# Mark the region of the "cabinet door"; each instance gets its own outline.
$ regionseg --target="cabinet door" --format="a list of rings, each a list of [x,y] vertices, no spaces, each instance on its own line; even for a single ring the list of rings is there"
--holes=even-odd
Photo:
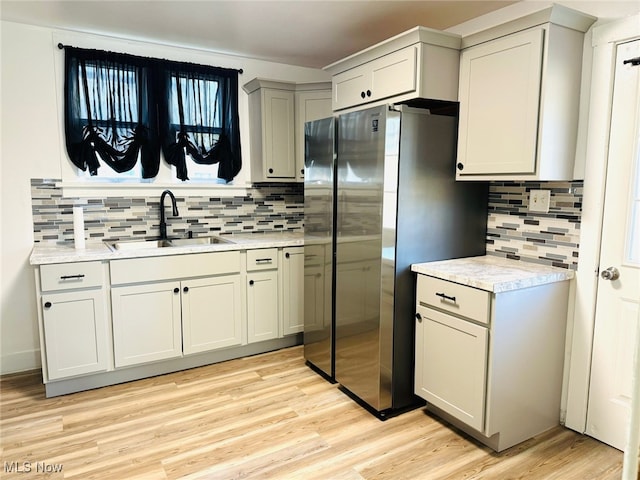
[[[370,71],[367,65],[353,68],[334,76],[332,88],[333,92],[333,110],[338,110],[361,104],[368,101],[366,94],[368,89],[370,93],[371,83],[371,78]]]
[[[333,109],[338,110],[411,92],[416,90],[417,72],[417,47],[411,46],[384,56],[362,65],[333,76]]]
[[[458,172],[460,176],[475,174],[497,174],[534,173],[536,169],[539,109],[543,55],[543,29],[535,29],[511,35],[464,50],[461,55],[459,100],[460,104],[460,117],[458,147]]]
[[[50,294],[42,295],[45,348],[48,378],[54,380],[72,376],[108,370],[108,346],[104,292],[100,290],[87,290],[85,291]]]
[[[417,47],[412,46],[384,56],[370,63],[371,75],[371,90],[372,94],[369,100],[374,101],[411,92],[416,90]]]
[[[121,367],[177,357],[182,355],[181,329],[181,311],[180,282],[158,282],[155,283],[112,288],[112,310],[115,365]]]
[[[296,159],[296,175],[298,181],[304,181],[305,149],[305,123],[311,121],[331,117],[333,113],[331,101],[331,89],[325,90],[296,92],[296,126],[295,137]]]
[[[265,88],[263,94],[264,163],[264,174],[266,178],[296,178],[296,170],[294,140],[294,92],[289,91]]]
[[[304,247],[284,248],[283,251],[284,258],[282,271],[283,275],[283,335],[288,335],[304,331],[304,308],[305,292],[301,289],[305,287],[306,279],[304,269]]]
[[[252,343],[277,338],[278,336],[278,316],[279,312],[278,303],[278,274],[277,270],[268,270],[266,271],[253,272],[247,275],[247,316],[248,342]]]
[[[484,428],[488,338],[487,329],[467,321],[420,306],[417,308],[416,333],[416,343],[415,394],[481,432]]]
[[[208,351],[216,349],[242,344],[241,325],[241,275],[226,275],[212,278],[185,280],[181,282],[182,290],[182,313],[183,353],[188,354]]]

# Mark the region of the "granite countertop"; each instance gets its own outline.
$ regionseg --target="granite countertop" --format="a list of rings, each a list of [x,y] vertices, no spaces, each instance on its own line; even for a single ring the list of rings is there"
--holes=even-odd
[[[133,258],[213,252],[281,247],[298,246],[304,246],[304,234],[300,232],[270,232],[266,233],[256,233],[221,235],[223,239],[227,239],[232,243],[223,243],[208,245],[197,245],[160,248],[150,248],[112,251],[104,242],[95,243],[87,242],[85,249],[75,249],[73,245],[44,245],[36,244],[33,248],[30,258],[31,265],[36,265],[90,261],[112,260],[128,258]]]
[[[575,277],[572,270],[507,259],[494,256],[479,256],[441,261],[413,264],[412,271],[422,274],[473,287],[495,293],[510,291],[544,284],[569,280]]]

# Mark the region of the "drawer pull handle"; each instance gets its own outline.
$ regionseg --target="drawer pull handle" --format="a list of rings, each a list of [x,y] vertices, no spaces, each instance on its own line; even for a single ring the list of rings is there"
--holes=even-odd
[[[454,296],[449,296],[444,293],[436,293],[435,295],[442,298],[444,300],[449,300],[453,302],[456,302],[456,297]]]
[[[61,280],[76,279],[80,279],[85,277],[85,275],[83,274],[78,274],[74,275],[69,275],[61,276],[60,278]]]
[[[272,259],[270,258],[263,258],[259,259],[256,259],[255,262],[258,263],[271,263],[272,261]]]

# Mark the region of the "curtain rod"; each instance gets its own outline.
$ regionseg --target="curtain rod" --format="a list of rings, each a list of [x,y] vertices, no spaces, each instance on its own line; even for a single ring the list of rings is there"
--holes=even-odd
[[[63,43],[58,43],[57,45],[59,49],[64,50],[66,47],[75,48],[68,45],[64,45]],[[230,70],[236,70],[239,74],[243,74],[243,69],[230,69],[226,67],[214,67],[217,68],[224,68]]]

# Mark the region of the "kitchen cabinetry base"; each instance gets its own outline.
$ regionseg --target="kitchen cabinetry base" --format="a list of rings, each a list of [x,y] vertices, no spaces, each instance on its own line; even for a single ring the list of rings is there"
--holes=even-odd
[[[540,425],[537,431],[528,431],[524,433],[517,434],[512,432],[511,435],[501,432],[495,434],[490,437],[486,436],[439,408],[431,404],[427,403],[425,410],[435,415],[440,420],[442,420],[495,451],[500,452],[506,449],[523,442],[543,433],[548,430],[557,426],[559,422],[546,425]]]
[[[228,349],[213,351],[201,354],[187,356],[175,359],[116,370],[104,373],[73,378],[45,383],[45,389],[46,397],[53,397],[141,379],[221,362],[238,358],[267,352],[302,344],[302,333],[281,338],[275,339]]]

